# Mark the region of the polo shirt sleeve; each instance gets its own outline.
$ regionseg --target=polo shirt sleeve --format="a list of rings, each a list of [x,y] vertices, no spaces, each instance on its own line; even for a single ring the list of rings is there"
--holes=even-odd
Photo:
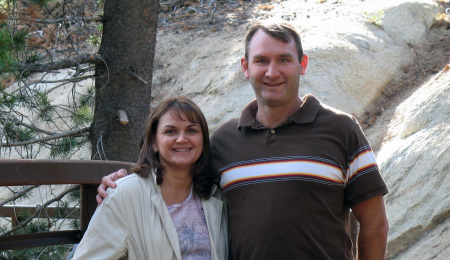
[[[353,207],[359,203],[376,196],[388,194],[388,190],[385,183],[382,178],[380,172],[374,153],[370,145],[359,124],[355,122],[356,124],[349,136],[348,145],[349,157],[347,167],[347,182],[345,198],[345,202],[349,207]]]

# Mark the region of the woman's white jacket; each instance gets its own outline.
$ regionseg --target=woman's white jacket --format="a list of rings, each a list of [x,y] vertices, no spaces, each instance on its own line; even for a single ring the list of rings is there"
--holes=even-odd
[[[160,187],[156,183],[156,178],[154,174],[145,179],[134,173],[117,181],[117,188],[107,190],[108,196],[94,214],[83,238],[77,248],[73,259],[131,259],[141,260],[145,259],[164,260],[182,260],[177,233],[168,209],[161,195]],[[227,213],[221,190],[214,185],[211,198],[207,200],[201,199],[211,242],[211,254],[213,260],[219,260],[228,259]]]

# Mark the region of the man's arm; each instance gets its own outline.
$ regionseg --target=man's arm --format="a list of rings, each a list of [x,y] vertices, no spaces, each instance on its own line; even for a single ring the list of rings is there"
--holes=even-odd
[[[380,195],[367,200],[355,205],[352,209],[354,215],[360,224],[360,229],[358,237],[358,260],[374,260],[385,259],[386,250],[389,227],[383,196]]]
[[[121,169],[118,171],[110,174],[102,178],[102,182],[99,186],[97,190],[98,194],[97,193],[96,199],[99,206],[102,203],[104,198],[106,198],[108,194],[107,194],[106,190],[108,187],[112,188],[116,188],[116,186],[115,181],[123,177],[127,176],[127,171],[123,169]]]

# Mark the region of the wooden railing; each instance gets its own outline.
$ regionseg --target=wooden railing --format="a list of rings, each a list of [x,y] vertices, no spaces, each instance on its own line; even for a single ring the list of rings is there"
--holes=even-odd
[[[67,244],[75,244],[80,241],[97,206],[95,198],[97,191],[96,191],[102,177],[121,168],[128,169],[131,165],[130,163],[113,161],[47,160],[26,160],[0,159],[0,186],[44,185],[69,184],[80,184],[81,188],[81,193],[79,210],[80,212],[80,230],[57,231],[28,234],[14,235],[4,235],[0,236],[0,251],[6,250],[45,246]],[[7,207],[2,207],[1,211],[10,214]]]
[[[74,244],[79,243],[97,206],[95,198],[97,192],[96,190],[100,182],[102,177],[121,168],[128,169],[131,165],[130,163],[111,161],[85,161],[63,160],[10,160],[0,159],[0,186],[36,185],[59,184],[80,184],[81,188],[80,208],[79,206],[81,223],[79,230],[44,232],[40,233],[17,235],[8,235],[0,236],[0,251],[15,249],[66,244]],[[358,231],[358,224],[352,213],[350,215],[348,232],[353,242],[353,249],[355,255],[356,253],[356,239]],[[4,212],[5,215],[12,215],[8,208],[0,208],[0,212]]]

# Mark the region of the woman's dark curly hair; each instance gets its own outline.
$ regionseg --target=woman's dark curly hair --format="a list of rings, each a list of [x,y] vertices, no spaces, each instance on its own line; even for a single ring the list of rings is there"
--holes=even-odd
[[[174,113],[180,118],[185,115],[189,121],[199,124],[201,128],[203,141],[203,148],[201,156],[194,164],[191,170],[193,178],[193,191],[202,198],[207,199],[210,197],[213,183],[213,176],[210,161],[210,149],[208,125],[202,112],[198,106],[192,101],[185,97],[178,97],[176,98],[168,98],[161,103],[152,111],[147,119],[147,125],[143,142],[141,142],[141,148],[137,163],[132,167],[132,171],[141,176],[147,178],[151,175],[152,170],[155,168],[157,184],[159,185],[163,182],[163,178],[165,169],[160,160],[159,153],[154,152],[153,148],[156,138],[158,124],[161,117],[167,112]]]

